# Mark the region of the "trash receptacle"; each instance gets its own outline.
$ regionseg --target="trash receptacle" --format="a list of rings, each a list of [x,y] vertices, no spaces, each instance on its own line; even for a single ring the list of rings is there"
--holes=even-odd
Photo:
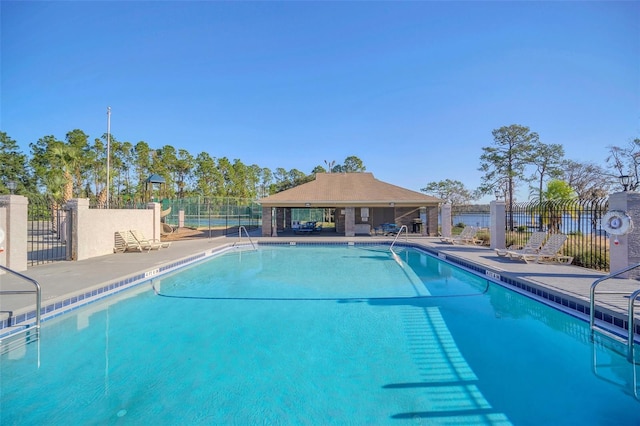
[[[421,228],[422,222],[420,219],[414,219],[412,222],[412,232],[415,233],[419,233],[421,232]]]

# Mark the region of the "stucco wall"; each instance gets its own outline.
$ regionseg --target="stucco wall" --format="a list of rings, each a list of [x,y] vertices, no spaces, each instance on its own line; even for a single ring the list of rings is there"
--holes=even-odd
[[[71,254],[71,260],[82,260],[114,253],[115,235],[116,231],[138,230],[149,240],[160,239],[160,206],[156,203],[151,204],[149,209],[88,209],[88,200],[78,199],[68,203],[73,210],[74,232]]]
[[[0,260],[3,266],[5,266],[16,271],[23,271],[27,270],[27,232],[28,200],[26,197],[18,195],[2,195],[0,198],[0,203],[3,207],[3,213],[0,219],[0,226],[3,230],[5,235],[4,240],[0,245],[3,250]]]

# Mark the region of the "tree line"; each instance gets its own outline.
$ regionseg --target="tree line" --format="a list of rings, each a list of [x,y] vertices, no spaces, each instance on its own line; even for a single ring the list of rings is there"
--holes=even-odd
[[[490,194],[502,199],[511,207],[515,201],[517,189],[523,184],[528,185],[529,199],[543,202],[551,200],[577,198],[586,199],[601,198],[607,196],[621,175],[628,175],[630,180],[629,189],[636,190],[640,184],[640,138],[636,138],[625,147],[608,146],[609,154],[605,160],[610,171],[596,164],[580,162],[566,159],[563,146],[559,144],[546,144],[540,141],[539,135],[525,126],[514,124],[501,127],[492,131],[494,142],[492,146],[483,147],[478,170],[484,173],[479,187],[474,190],[468,189],[461,181],[449,179],[429,182],[421,191],[433,195],[456,205],[467,204],[485,195]]]
[[[64,141],[52,136],[45,136],[30,144],[30,155],[21,152],[16,141],[4,132],[0,132],[0,193],[9,194],[8,182],[15,182],[17,186],[15,192],[26,196],[39,194],[51,196],[59,204],[73,198],[88,198],[99,205],[105,205],[108,192],[112,202],[124,204],[149,201],[153,189],[146,180],[153,174],[161,176],[165,182],[159,189],[161,198],[186,198],[194,196],[256,199],[288,189],[314,179],[316,173],[335,172],[362,172],[366,170],[362,160],[355,156],[348,156],[341,165],[333,161],[325,161],[326,168],[319,164],[308,174],[296,169],[286,170],[280,167],[273,170],[255,164],[246,165],[239,159],[230,160],[226,157],[215,158],[205,151],[195,155],[184,149],[177,149],[169,144],[156,149],[143,141],[134,144],[117,140],[113,134],[105,134],[91,142],[89,136],[81,130],[76,129],[66,133]],[[109,148],[109,191],[107,191],[107,141]]]
[[[155,149],[143,141],[134,144],[117,140],[113,134],[104,134],[91,142],[89,136],[81,130],[75,129],[66,134],[64,140],[58,140],[54,135],[45,136],[30,144],[30,155],[21,152],[16,142],[4,132],[0,132],[0,194],[9,194],[8,181],[17,183],[16,193],[24,195],[46,194],[61,204],[72,198],[89,198],[101,206],[107,202],[107,139],[109,143],[109,194],[113,201],[126,203],[149,201],[151,188],[146,181],[153,173],[161,176],[166,182],[161,189],[161,198],[186,198],[194,196],[257,199],[312,181],[317,173],[334,172],[363,172],[367,169],[357,156],[348,156],[342,164],[326,160],[308,173],[295,169],[277,168],[273,170],[255,164],[246,165],[239,159],[217,158],[206,152],[195,155],[184,149],[177,149],[170,145]],[[554,199],[605,197],[621,175],[628,175],[630,179],[629,189],[634,190],[640,186],[640,138],[636,138],[625,147],[608,146],[609,154],[605,160],[610,172],[598,165],[565,159],[562,144],[543,144],[537,134],[525,126],[514,124],[493,130],[493,145],[483,147],[478,170],[484,173],[480,186],[474,190],[467,189],[461,181],[449,179],[429,182],[421,191],[455,204],[467,204],[488,194],[495,194],[511,205],[515,200],[517,190],[523,183],[529,186],[529,198],[542,201]]]

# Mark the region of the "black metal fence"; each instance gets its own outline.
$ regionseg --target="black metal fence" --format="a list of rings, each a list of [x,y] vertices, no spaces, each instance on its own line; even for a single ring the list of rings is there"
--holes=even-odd
[[[586,200],[560,200],[540,202],[514,203],[511,210],[507,204],[506,218],[507,230],[506,245],[522,245],[526,242],[533,231],[547,231],[551,233],[562,233],[569,236],[562,248],[562,254],[574,257],[573,264],[594,270],[609,271],[610,266],[609,247],[609,239],[607,234],[601,227],[601,219],[608,209],[608,199],[588,199]]]
[[[29,195],[27,231],[27,266],[33,266],[67,259],[67,245],[72,234],[70,230],[72,212],[68,211],[51,197]]]

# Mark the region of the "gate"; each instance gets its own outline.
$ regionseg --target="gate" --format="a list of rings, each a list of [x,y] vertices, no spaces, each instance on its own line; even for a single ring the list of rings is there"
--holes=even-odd
[[[67,246],[70,245],[72,217],[72,211],[68,211],[51,197],[45,196],[30,196],[28,208],[27,241],[27,262],[29,267],[67,259]]]

